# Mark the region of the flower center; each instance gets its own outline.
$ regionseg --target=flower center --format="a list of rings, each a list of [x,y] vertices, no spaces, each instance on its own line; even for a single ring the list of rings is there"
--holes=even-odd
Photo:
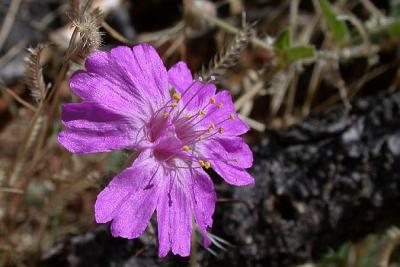
[[[211,97],[205,101],[200,101],[196,98],[207,84],[201,84],[201,87],[191,95],[185,95],[196,81],[181,94],[175,91],[171,92],[171,99],[165,105],[155,112],[146,126],[146,132],[147,140],[154,144],[154,154],[157,159],[163,163],[176,165],[177,160],[191,162],[195,159],[202,167],[209,168],[211,163],[206,159],[200,159],[195,147],[199,142],[203,142],[213,138],[217,135],[223,135],[223,129],[220,125],[228,120],[234,120],[233,114],[224,120],[217,122],[213,122],[213,113],[218,111],[222,107],[222,103],[218,103],[214,97]],[[193,102],[206,102],[199,105],[193,111],[193,104],[189,109],[188,107]]]

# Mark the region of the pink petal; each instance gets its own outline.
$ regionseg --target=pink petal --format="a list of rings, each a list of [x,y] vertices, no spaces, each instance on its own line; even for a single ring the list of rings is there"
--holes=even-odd
[[[214,124],[218,127],[223,127],[223,136],[236,136],[241,135],[245,133],[251,128],[246,124],[237,116],[234,105],[232,101],[232,95],[227,91],[223,91],[215,95],[216,104],[212,107],[216,111],[212,113],[212,119]],[[219,109],[218,106],[219,104],[222,104]],[[231,117],[231,116],[233,114],[233,121]]]
[[[73,153],[81,154],[101,152],[108,152],[129,147],[132,143],[131,138],[128,132],[119,130],[119,129],[101,131],[96,131],[85,129],[67,129],[59,133],[58,137],[58,141],[69,151]]]
[[[58,137],[59,142],[68,150],[74,153],[89,153],[111,151],[132,146],[134,142],[133,134],[136,128],[133,124],[134,120],[122,116],[114,113],[94,103],[82,103],[80,104],[66,104],[62,106],[62,120],[67,129],[61,132]]]
[[[84,103],[63,104],[62,106],[61,119],[64,125],[69,128],[82,129],[87,129],[97,131],[101,131],[121,128],[121,131],[132,131],[135,129],[140,127],[138,121],[128,117],[125,117],[119,114],[113,112],[95,103],[83,102]]]
[[[211,98],[214,97],[216,90],[216,85],[209,83],[204,83],[196,81],[190,88],[182,97],[182,103],[187,111],[193,113],[190,115],[197,114],[201,109],[205,110],[206,106],[209,105]]]
[[[212,216],[214,212],[215,208],[215,203],[217,198],[213,183],[208,175],[203,170],[197,171],[194,170],[191,175],[192,199],[193,210],[194,210],[196,222],[203,235],[203,243],[206,248],[210,245],[210,241],[207,236],[207,228],[212,226]]]
[[[244,170],[252,166],[253,158],[252,152],[246,143],[239,137],[220,137],[201,143],[201,153],[206,159],[210,159],[211,166],[227,183],[240,186],[241,185],[248,185],[254,183],[254,179]]]
[[[168,86],[168,75],[162,61],[153,47],[146,44],[142,44],[131,48],[124,46],[117,47],[108,52],[96,52],[90,55],[85,64],[87,71],[79,71],[74,74],[71,79],[71,89],[78,95],[87,100],[92,101],[106,105],[112,110],[113,108],[132,115],[138,112],[148,112],[148,107],[158,108],[169,97]]]
[[[215,95],[216,89],[215,85],[211,83],[203,83],[197,80],[193,80],[192,74],[185,63],[181,61],[172,66],[168,72],[169,82],[174,88],[178,92],[182,95],[182,107],[185,107],[186,113],[197,113],[209,103],[211,98]]]
[[[168,71],[169,83],[173,86],[176,91],[182,94],[192,83],[193,82],[193,78],[191,72],[187,66],[186,62],[180,61],[179,62],[172,66]]]
[[[120,46],[111,50],[111,57],[114,61],[114,65],[120,74],[124,75],[124,79],[128,79],[129,84],[133,87],[131,90],[136,90],[153,104],[164,103],[170,96],[168,89],[168,76],[167,71],[161,59],[155,49],[151,46],[147,44],[142,44],[134,46],[131,50],[125,46]]]
[[[206,143],[207,149],[207,156],[211,158],[215,158],[226,161],[228,163],[236,167],[243,168],[248,168],[252,166],[253,162],[253,154],[249,147],[241,137],[231,137],[222,135],[221,137],[215,138]]]
[[[220,161],[215,161],[211,163],[213,168],[224,180],[226,182],[233,185],[240,186],[246,185],[250,185],[254,184],[254,179],[246,170],[242,168],[238,168],[229,164],[224,163]]]
[[[133,87],[127,82],[113,79],[107,75],[103,75],[91,72],[81,71],[77,71],[70,77],[70,87],[73,92],[87,102],[93,102],[115,113],[128,117],[134,117],[134,114],[139,117],[148,117],[151,113],[150,105],[147,105],[145,100],[141,97],[137,91],[133,90],[126,90]]]
[[[159,248],[159,256],[162,257],[166,256],[170,248],[174,254],[178,254],[184,257],[189,256],[190,252],[190,246],[192,230],[192,223],[191,200],[187,186],[177,180],[180,179],[187,179],[187,177],[177,177],[172,173],[168,177],[164,177],[164,189],[165,191],[160,198],[156,209],[157,211],[158,228]]]
[[[112,220],[111,232],[115,236],[119,236],[131,239],[140,236],[144,231],[156,207],[158,199],[159,183],[162,178],[162,170],[148,153],[144,153],[135,160],[132,166],[125,170],[114,178],[110,183],[97,197],[95,205],[95,215],[97,223],[104,223]]]

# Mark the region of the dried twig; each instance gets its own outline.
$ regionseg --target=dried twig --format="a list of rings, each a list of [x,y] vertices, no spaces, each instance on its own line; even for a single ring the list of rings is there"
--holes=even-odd
[[[133,44],[133,41],[131,41],[124,37],[124,36],[111,26],[105,21],[103,21],[101,25],[111,36],[112,37],[116,40],[122,43],[123,44],[129,45]]]
[[[18,102],[25,107],[34,112],[38,111],[37,110],[36,108],[26,101],[20,97],[20,96],[10,89],[6,87],[1,86],[2,89],[9,94]]]
[[[15,20],[18,10],[22,0],[12,0],[9,8],[6,15],[2,26],[0,30],[0,50],[1,50],[6,40]]]
[[[235,34],[239,34],[240,30],[237,28],[219,18],[212,16],[209,15],[204,12],[202,12],[193,8],[190,10],[191,14],[195,16],[203,19],[209,23],[210,23],[230,33]],[[267,50],[271,53],[273,53],[273,48],[271,45],[264,41],[256,37],[252,37],[250,41],[253,45],[263,48]]]
[[[22,190],[17,188],[5,187],[0,187],[0,193],[11,193],[18,194],[22,194],[25,192]]]
[[[12,47],[1,57],[0,58],[0,67],[4,66],[6,64],[12,60],[15,57],[26,47],[27,41],[28,40],[22,40]]]
[[[248,117],[242,116],[240,113],[239,115],[240,119],[244,120],[250,127],[260,132],[264,132],[266,128],[266,125],[262,123],[252,119]]]
[[[271,116],[272,116],[276,115],[280,108],[282,104],[288,88],[294,76],[295,71],[293,67],[286,71],[282,70],[276,73],[275,73],[270,82],[270,88],[267,90],[272,94],[271,111]]]
[[[245,104],[247,102],[252,99],[261,91],[264,86],[264,84],[261,80],[260,82],[257,82],[252,88],[252,89],[245,93],[241,96],[235,101],[235,106],[236,110],[238,110],[242,108]]]
[[[381,255],[379,263],[379,267],[386,267],[390,266],[390,259],[394,250],[400,243],[400,231],[397,227],[393,227],[387,231],[387,234],[385,240],[384,245],[381,251]]]
[[[305,117],[309,115],[311,108],[312,102],[313,100],[318,87],[319,87],[321,79],[321,74],[323,69],[324,63],[321,62],[323,61],[317,61],[313,68],[312,74],[311,77],[307,91],[306,98],[303,104],[302,109],[302,116]]]

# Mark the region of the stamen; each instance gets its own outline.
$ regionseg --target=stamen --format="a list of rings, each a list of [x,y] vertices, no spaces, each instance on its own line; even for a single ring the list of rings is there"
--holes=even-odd
[[[223,104],[221,103],[219,103],[217,107],[220,108],[221,108]]]
[[[166,118],[169,116],[169,112],[164,111],[166,112],[163,113],[163,117]]]
[[[219,127],[218,131],[221,135],[223,132],[223,128],[221,127]]]
[[[160,165],[158,165],[158,166],[154,173],[151,177],[146,187],[146,188],[150,188],[150,186],[151,186],[155,176],[157,173],[159,169]]]
[[[205,162],[202,160],[198,160],[198,162],[200,165],[200,166],[204,167],[205,166]]]
[[[185,145],[185,146],[182,147],[182,150],[187,152],[188,150],[189,152],[189,147]]]
[[[210,98],[210,102],[211,104],[215,104],[216,102],[217,101],[213,98]]]
[[[209,161],[205,161],[207,162],[204,162],[204,166],[207,170],[208,169],[211,167],[211,163]]]
[[[229,118],[230,120],[234,120],[235,119],[234,114],[230,114]]]
[[[182,98],[181,94],[175,91],[172,96],[172,98],[173,98],[178,101]]]
[[[212,103],[207,103],[199,112],[191,117],[187,122],[187,123],[191,123],[194,119],[198,118],[198,116],[202,115],[203,117],[199,120],[190,126],[195,126],[200,123],[209,116],[215,112],[216,112],[216,109],[210,109],[211,112],[210,113],[206,113],[205,110]]]
[[[186,118],[190,119],[192,116],[193,115],[187,114],[186,113],[185,118]]]
[[[176,114],[175,115],[175,119],[179,118],[182,113],[193,99],[195,98],[197,94],[194,94],[185,104],[180,111]],[[195,83],[195,80],[183,93],[184,96]],[[200,89],[197,92],[197,93],[201,91],[206,85],[205,83],[204,85],[202,85]]]
[[[173,102],[171,105],[172,108],[176,108],[177,106],[177,102]]]

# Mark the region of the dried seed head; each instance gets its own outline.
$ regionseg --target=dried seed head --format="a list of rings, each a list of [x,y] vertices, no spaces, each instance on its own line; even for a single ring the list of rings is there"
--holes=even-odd
[[[72,25],[77,28],[79,33],[79,37],[75,53],[73,56],[74,60],[80,61],[85,59],[90,53],[98,49],[101,45],[101,34],[99,30],[101,25],[104,18],[103,14],[99,8],[94,8],[96,9],[84,11],[80,10],[77,17],[74,10],[74,15],[69,15],[74,18],[72,21]]]
[[[241,54],[251,40],[255,33],[254,26],[251,24],[245,24],[243,29],[236,36],[230,43],[225,50],[216,55],[210,63],[207,69],[203,68],[203,69],[200,75],[206,80],[215,80],[219,78],[225,74],[227,70],[234,66],[239,60]]]
[[[42,52],[45,48],[49,46],[48,44],[39,44],[34,48],[29,48],[28,51],[31,54],[25,59],[26,77],[26,83],[31,92],[32,98],[38,103],[45,99],[46,93],[46,87],[44,82],[41,64],[41,58]]]

